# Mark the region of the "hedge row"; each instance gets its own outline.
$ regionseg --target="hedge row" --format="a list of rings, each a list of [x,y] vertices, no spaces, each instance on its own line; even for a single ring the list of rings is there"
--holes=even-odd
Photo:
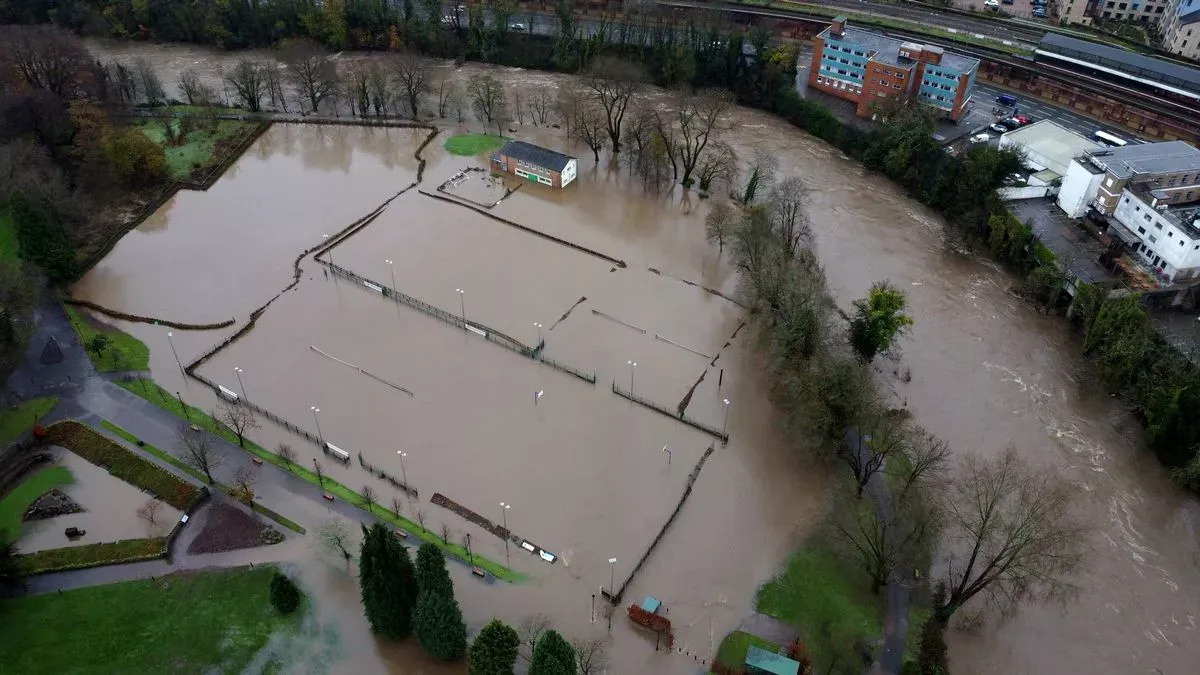
[[[157,559],[165,556],[167,537],[153,537],[142,539],[132,539],[47,550],[19,556],[20,564],[26,574],[38,574]]]
[[[86,426],[71,419],[55,423],[46,429],[46,441],[66,448],[97,465],[106,466],[111,474],[130,484],[153,493],[156,497],[180,511],[187,511],[200,496],[197,488],[147,460],[142,458]]]

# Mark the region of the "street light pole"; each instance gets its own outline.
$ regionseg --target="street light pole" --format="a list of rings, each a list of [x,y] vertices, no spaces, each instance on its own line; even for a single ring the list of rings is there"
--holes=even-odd
[[[182,375],[186,378],[186,373],[182,366],[176,350],[173,344],[173,338],[172,340],[173,332],[169,330],[167,334],[168,340],[170,345],[175,359]]]
[[[328,257],[331,267],[334,263],[332,256],[332,247],[331,247],[325,251]],[[322,236],[324,241],[328,241],[331,235],[327,234],[323,234]],[[335,277],[336,280],[336,274]]]
[[[310,406],[310,410],[312,411],[318,434],[319,441],[322,449],[324,451],[325,443],[323,440],[323,435],[320,428],[319,423],[318,414],[320,409],[314,406]]]
[[[542,324],[535,322],[533,325],[537,328],[538,334],[538,344],[542,343]]]
[[[671,466],[672,454],[673,454],[667,445],[663,445],[662,451],[668,455],[668,466]]]
[[[502,501],[500,504],[502,508],[503,525],[505,533],[506,559],[506,566],[511,566],[510,561],[509,544],[510,534],[507,525],[507,510],[511,509],[511,504],[507,504]]]
[[[723,435],[728,439],[728,434],[727,432],[729,415],[730,405],[730,400],[726,398],[723,402],[725,406],[725,412],[723,428]]]
[[[241,378],[241,374],[244,370],[239,367],[234,366],[234,368],[242,393],[242,397],[247,400],[246,391],[244,384]]]
[[[392,260],[388,259],[384,262],[389,265],[389,268],[391,276],[393,296],[394,298],[396,295],[396,284],[394,274],[394,264]]]
[[[405,467],[404,463],[404,459],[408,453],[398,450],[397,453],[400,458],[400,462],[402,471],[402,477],[406,486],[410,486],[407,480]]]
[[[615,601],[615,565],[617,560],[615,557],[608,559],[610,566],[610,589],[609,593],[610,597],[610,601]]]
[[[460,295],[460,303],[461,317],[464,325],[464,329],[466,328],[465,309],[464,290],[460,288],[455,288],[456,292]]]
[[[627,361],[631,368],[630,373],[630,394],[632,398],[634,391],[634,375],[637,364],[636,362],[629,360],[631,361]]]

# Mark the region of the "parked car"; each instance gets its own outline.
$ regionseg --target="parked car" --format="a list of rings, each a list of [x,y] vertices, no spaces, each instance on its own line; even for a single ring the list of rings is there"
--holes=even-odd
[[[984,133],[982,133],[971,137],[970,143],[974,144],[983,143],[989,142],[991,139],[991,135]]]
[[[1015,118],[1007,118],[1000,121],[1000,124],[1008,130],[1013,130],[1018,128],[1022,126],[1021,122]]]
[[[1014,0],[1001,0],[1002,4],[1009,5],[1010,5],[1014,4]]]
[[[985,0],[984,4],[985,8],[994,11],[999,11],[999,4],[1000,4],[998,0]]]
[[[1001,124],[999,123],[995,123],[987,127],[992,131],[1001,134],[1005,133],[1010,130]]]
[[[1031,5],[1036,8],[1037,7],[1046,7],[1048,4],[1047,0],[1031,0]]]
[[[1013,118],[1020,122],[1021,125],[1024,126],[1029,124],[1033,121],[1031,118],[1025,115],[1014,115]]]
[[[526,31],[527,27],[525,23],[519,22],[511,22],[509,25],[509,30],[516,31]]]
[[[1036,18],[1047,18],[1047,14],[1046,10],[1042,7],[1035,7],[1032,11],[1032,16]]]

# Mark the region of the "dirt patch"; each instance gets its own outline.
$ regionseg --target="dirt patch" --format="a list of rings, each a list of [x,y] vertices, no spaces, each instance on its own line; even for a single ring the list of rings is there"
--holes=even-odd
[[[227,504],[222,503],[213,505],[203,530],[189,545],[187,552],[191,554],[214,553],[277,543],[283,540],[283,535],[272,527],[262,524],[257,518]]]
[[[26,510],[23,517],[25,521],[41,520],[84,511],[86,510],[66,494],[57,489],[54,489],[40,497]]]

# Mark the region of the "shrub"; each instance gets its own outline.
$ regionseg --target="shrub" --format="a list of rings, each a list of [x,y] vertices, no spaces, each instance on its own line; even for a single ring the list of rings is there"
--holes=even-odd
[[[300,602],[301,593],[297,585],[286,575],[277,571],[272,578],[270,586],[270,600],[272,605],[282,613],[287,614],[296,610]]]

